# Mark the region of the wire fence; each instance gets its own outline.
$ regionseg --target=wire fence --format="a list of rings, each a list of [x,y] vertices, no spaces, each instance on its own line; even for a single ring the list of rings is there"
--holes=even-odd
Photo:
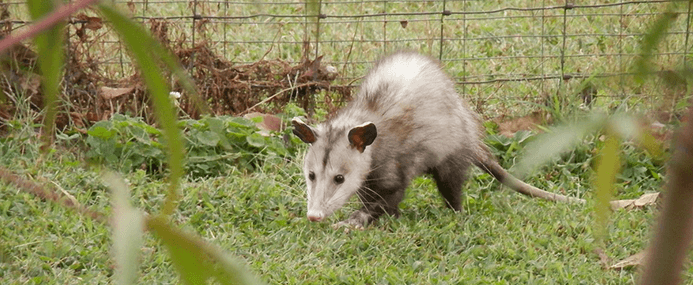
[[[677,103],[662,100],[662,96],[676,97],[677,102],[682,95],[663,92],[662,87],[667,78],[661,76],[645,83],[633,81],[632,63],[638,57],[640,40],[650,24],[668,8],[673,7],[670,13],[678,18],[654,55],[655,70],[665,72],[688,67],[691,53],[690,33],[691,1],[686,1],[673,5],[675,1],[652,0],[632,1],[585,0],[577,1],[520,0],[500,1],[477,0],[439,1],[413,0],[389,1],[366,0],[358,1],[319,1],[315,5],[302,1],[232,1],[224,0],[111,1],[151,28],[158,37],[174,49],[192,49],[202,45],[220,58],[237,65],[245,65],[268,59],[279,59],[292,65],[322,56],[320,63],[334,68],[339,74],[331,84],[335,86],[355,86],[371,64],[381,55],[401,49],[417,50],[440,60],[446,70],[459,85],[460,93],[469,98],[478,111],[490,117],[505,112],[520,112],[557,95],[569,98],[590,92],[602,104],[608,106],[629,102],[657,108]],[[123,47],[108,29],[88,30],[89,17],[74,17],[70,21],[69,38],[71,42],[83,40],[86,33],[91,39],[88,46],[82,46],[78,56],[89,59],[94,69],[113,79],[132,75],[134,70]],[[5,23],[12,22],[14,30],[28,23],[23,2],[4,2],[11,17],[3,19]],[[90,18],[99,16],[90,11],[85,11]]]

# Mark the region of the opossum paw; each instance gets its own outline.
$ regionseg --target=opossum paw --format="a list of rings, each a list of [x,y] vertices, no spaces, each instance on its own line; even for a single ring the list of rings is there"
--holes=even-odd
[[[333,225],[333,228],[338,229],[336,228],[346,227],[346,229],[350,228],[354,229],[363,230],[368,223],[371,219],[371,215],[368,213],[360,210],[353,213],[349,219],[339,222]]]
[[[351,229],[359,230],[363,230],[365,229],[363,223],[362,225],[359,221],[352,219],[348,219],[344,221],[341,221],[332,225],[332,228],[336,230],[336,229],[343,228],[345,232],[347,232]]]

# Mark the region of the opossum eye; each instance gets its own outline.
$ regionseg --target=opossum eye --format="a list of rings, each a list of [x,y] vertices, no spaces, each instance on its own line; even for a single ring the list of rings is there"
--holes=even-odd
[[[343,175],[339,174],[341,175],[336,175],[334,178],[335,183],[340,184],[342,184],[344,182],[344,178]]]
[[[310,173],[309,171],[309,178],[311,181],[315,180],[315,173],[311,171]]]

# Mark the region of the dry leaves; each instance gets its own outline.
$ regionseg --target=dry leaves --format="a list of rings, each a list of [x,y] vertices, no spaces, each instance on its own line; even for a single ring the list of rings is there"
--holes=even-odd
[[[536,125],[541,125],[543,121],[541,112],[534,112],[530,114],[522,117],[509,119],[503,115],[493,120],[498,124],[500,134],[507,137],[514,137],[515,133],[522,130],[533,130],[537,129]]]
[[[616,200],[610,202],[612,210],[625,209],[637,209],[642,208],[649,205],[655,205],[661,193],[658,192],[654,193],[650,193],[642,195],[639,199],[621,200]]]
[[[645,250],[624,259],[609,267],[611,269],[622,270],[641,265],[644,260],[648,251]]]
[[[250,119],[257,117],[261,117],[263,118],[262,122],[256,123],[256,125],[260,130],[260,134],[264,136],[269,136],[271,130],[276,132],[280,131],[285,128],[282,123],[280,118],[274,115],[261,113],[257,112],[253,112],[245,115],[243,117]]]
[[[119,97],[120,96],[131,93],[134,89],[134,87],[124,88],[117,88],[107,87],[103,86],[105,87],[101,87],[100,92],[101,90],[100,94],[102,98],[108,100]]]

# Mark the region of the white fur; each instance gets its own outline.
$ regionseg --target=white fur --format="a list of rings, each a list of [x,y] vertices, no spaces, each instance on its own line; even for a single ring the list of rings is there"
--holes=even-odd
[[[435,61],[414,53],[396,53],[380,61],[363,80],[361,88],[356,98],[334,118],[314,128],[318,140],[312,144],[304,159],[304,171],[307,183],[308,216],[325,218],[341,207],[363,186],[365,180],[371,171],[372,152],[375,148],[380,155],[387,154],[391,157],[411,157],[416,168],[409,168],[405,174],[409,179],[420,174],[439,163],[450,154],[463,148],[469,149],[468,153],[482,153],[474,149],[480,140],[479,127],[475,115],[458,96],[451,81]],[[371,122],[376,126],[378,134],[375,141],[361,153],[349,146],[347,135],[350,128],[367,125]],[[382,187],[388,187],[387,183],[402,181],[396,177],[398,171],[395,162],[382,166],[384,170],[378,177]],[[327,140],[331,136],[325,132],[347,129],[342,138],[330,145]],[[333,177],[339,174],[344,175],[346,181],[340,185],[334,184]],[[324,152],[331,148],[328,164],[323,168]],[[316,174],[316,181],[312,183],[308,177],[311,170]],[[377,102],[377,110],[373,110],[372,102]],[[414,130],[403,130],[410,125]],[[417,150],[414,154],[405,150]]]

